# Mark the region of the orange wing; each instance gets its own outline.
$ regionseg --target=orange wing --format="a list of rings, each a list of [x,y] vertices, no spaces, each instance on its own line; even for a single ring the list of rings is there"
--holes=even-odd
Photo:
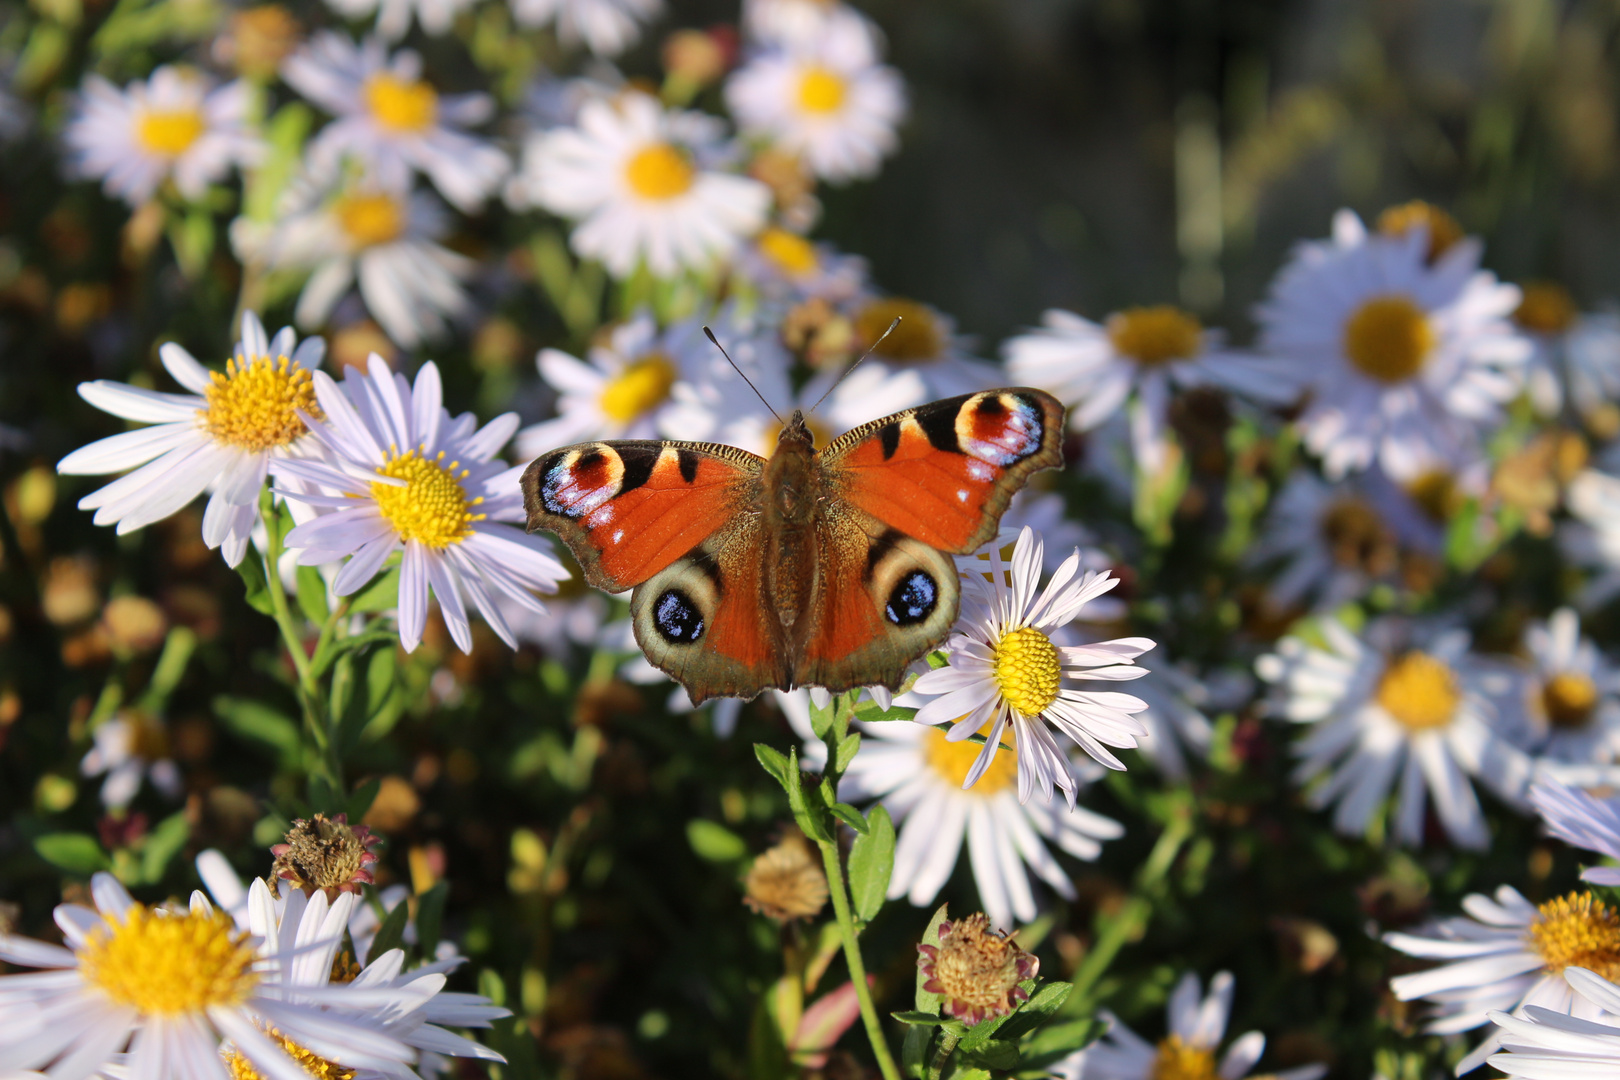
[[[618,441],[581,444],[549,452],[530,464],[521,480],[530,532],[545,528],[557,534],[570,548],[591,585],[618,593],[649,579],[697,547],[756,501],[764,459],[738,448],[715,444],[662,441]]]
[[[934,402],[858,427],[835,440],[820,454],[831,488],[844,500],[902,534],[946,553],[969,553],[992,538],[1012,496],[1035,470],[1062,466],[1063,406],[1040,389],[1013,388],[987,391]]]

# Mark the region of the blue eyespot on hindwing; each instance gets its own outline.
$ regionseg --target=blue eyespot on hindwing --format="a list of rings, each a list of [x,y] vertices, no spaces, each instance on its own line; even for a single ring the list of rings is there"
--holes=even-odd
[[[700,640],[705,630],[705,625],[701,614],[689,596],[679,588],[669,588],[657,597],[652,610],[654,626],[662,637],[671,644],[690,644]]]
[[[909,626],[924,621],[934,610],[938,601],[938,587],[932,576],[921,570],[913,570],[903,576],[891,592],[885,607],[885,616],[897,626]]]

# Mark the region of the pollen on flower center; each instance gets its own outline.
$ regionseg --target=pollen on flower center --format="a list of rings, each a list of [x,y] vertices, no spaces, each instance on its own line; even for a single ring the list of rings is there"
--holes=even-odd
[[[1443,727],[1452,721],[1462,696],[1454,673],[1446,664],[1421,651],[1411,651],[1390,663],[1380,679],[1375,696],[1377,703],[1405,728],[1414,731]]]
[[[1549,973],[1557,974],[1570,965],[1589,969],[1610,980],[1620,977],[1620,914],[1596,899],[1587,891],[1548,901],[1538,907],[1538,918],[1529,928],[1529,944],[1542,958]]]
[[[625,166],[626,181],[633,192],[642,198],[658,201],[669,200],[685,193],[694,185],[695,169],[686,156],[669,143],[659,142],[645,147],[634,154]]]
[[[205,392],[206,408],[198,411],[201,420],[215,440],[226,444],[256,451],[287,445],[303,435],[307,429],[297,410],[319,419],[323,415],[317,403],[310,372],[284,356],[274,359],[264,356],[227,361],[225,373],[213,372]]]
[[[678,377],[678,370],[674,362],[663,353],[655,352],[644,355],[627,366],[604,387],[599,400],[599,405],[604,415],[618,423],[628,423],[665,401]]]
[[[362,92],[367,107],[378,123],[387,130],[400,133],[422,132],[432,127],[437,117],[438,95],[431,86],[420,80],[404,80],[386,72],[379,72],[366,79]]]
[[[874,356],[898,362],[913,362],[933,360],[944,351],[945,335],[934,314],[924,304],[900,298],[888,298],[870,302],[855,315],[854,322],[857,341],[861,349],[873,349]],[[880,344],[875,344],[897,317],[902,320]]]
[[[1197,354],[1201,342],[1202,326],[1195,317],[1171,305],[1127,308],[1109,317],[1106,328],[1111,342],[1116,350],[1145,367],[1156,366],[1170,361],[1190,358]]]
[[[123,921],[93,932],[79,954],[83,978],[117,1004],[133,1007],[143,1014],[165,1016],[196,1013],[215,1005],[238,1005],[250,995],[259,980],[253,969],[256,952],[247,933],[237,931],[231,919],[223,913],[169,915],[135,904]]]
[[[1148,1080],[1217,1080],[1218,1073],[1214,1054],[1212,1050],[1191,1045],[1176,1035],[1171,1035],[1158,1043]]]
[[[380,475],[408,482],[402,487],[379,483],[371,484],[371,493],[384,517],[392,524],[402,540],[421,542],[432,548],[442,548],[461,541],[470,531],[470,524],[485,519],[485,514],[472,512],[471,508],[481,504],[483,497],[469,499],[461,482],[471,474],[456,461],[445,464],[443,450],[432,458],[426,457],[425,447],[392,456],[389,461],[377,470]]]
[[[980,744],[967,740],[952,742],[947,739],[943,730],[935,729],[922,736],[926,742],[925,752],[927,764],[942,777],[948,780],[957,788],[961,788],[981,751]],[[1012,787],[1017,779],[1017,755],[998,752],[975,785],[964,790],[970,794],[987,797]],[[1005,729],[999,741],[1009,747],[1014,746],[1012,729]]]
[[[203,134],[206,125],[199,111],[194,109],[156,110],[143,112],[137,122],[136,137],[142,147],[153,153],[173,157],[181,155]]]
[[[823,66],[813,65],[805,68],[801,74],[798,89],[798,104],[806,112],[817,114],[828,114],[836,111],[843,105],[847,92],[847,86],[843,77]]]
[[[268,1028],[265,1033],[300,1065],[305,1072],[316,1080],[354,1080],[357,1070],[340,1065],[317,1055],[288,1038],[274,1028]],[[225,1053],[225,1062],[233,1080],[267,1080],[247,1059],[234,1049]]]
[[[1322,539],[1336,565],[1350,569],[1359,570],[1373,576],[1385,574],[1395,567],[1396,547],[1393,535],[1374,508],[1361,498],[1349,497],[1333,501],[1321,516],[1319,526]]]
[[[759,251],[784,273],[792,277],[802,277],[816,270],[819,262],[814,246],[802,236],[777,227],[770,227],[762,232],[758,240]]]
[[[340,225],[355,247],[364,248],[391,242],[403,234],[406,220],[405,208],[401,200],[394,196],[380,192],[347,194],[337,199],[332,210]]]
[[[1568,290],[1554,282],[1532,282],[1521,285],[1522,299],[1513,315],[1514,321],[1522,328],[1541,334],[1554,335],[1567,331],[1577,318],[1577,308]]]
[[[1374,296],[1362,304],[1346,321],[1344,332],[1344,350],[1352,365],[1367,376],[1384,383],[1401,382],[1417,374],[1437,342],[1435,333],[1423,310],[1408,296],[1397,294]]]
[[[1021,627],[1003,636],[994,646],[994,673],[1003,698],[1026,718],[1038,715],[1056,700],[1060,688],[1061,672],[1059,653],[1049,638],[1034,627]]]
[[[1545,682],[1541,690],[1541,701],[1549,722],[1556,728],[1577,729],[1585,726],[1590,718],[1598,698],[1597,688],[1593,680],[1583,672],[1565,671],[1554,675]]]

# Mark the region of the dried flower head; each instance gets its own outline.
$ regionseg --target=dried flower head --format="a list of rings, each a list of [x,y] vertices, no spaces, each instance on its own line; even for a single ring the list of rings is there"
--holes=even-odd
[[[795,830],[757,858],[744,879],[745,894],[744,901],[753,911],[781,922],[799,918],[810,919],[820,912],[830,896],[826,879],[815,853],[802,834]]]
[[[919,966],[925,978],[924,989],[944,996],[946,1013],[971,1025],[1011,1011],[1030,996],[1019,984],[1039,973],[1039,960],[1019,947],[1006,932],[991,932],[988,916],[976,913],[960,920],[940,922],[939,946],[919,945]]]
[[[349,826],[346,814],[327,815],[315,814],[311,820],[297,819],[281,844],[273,845],[272,887],[278,879],[283,879],[312,896],[318,889],[334,900],[340,892],[359,892],[361,885],[375,882],[369,867],[379,859],[373,850],[382,840],[372,835],[367,825]]]

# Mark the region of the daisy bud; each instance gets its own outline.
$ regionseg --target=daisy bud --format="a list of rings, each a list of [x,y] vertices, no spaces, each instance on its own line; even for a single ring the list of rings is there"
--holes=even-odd
[[[780,922],[798,918],[811,919],[819,913],[829,897],[828,885],[816,854],[801,833],[794,829],[780,842],[760,855],[754,862],[744,879],[744,902],[751,910]]]
[[[342,892],[360,893],[360,884],[375,883],[370,867],[379,859],[373,850],[381,841],[381,837],[373,836],[367,826],[349,826],[346,814],[327,815],[317,814],[310,820],[296,819],[284,842],[269,849],[275,858],[272,870],[272,884],[278,879],[284,879],[311,896],[317,891],[324,891],[330,900]]]
[[[990,932],[988,916],[978,912],[963,919],[941,922],[939,946],[919,945],[919,967],[925,978],[924,990],[944,995],[946,1013],[970,1025],[1010,1012],[1030,996],[1019,984],[1039,973],[1039,959],[1021,949],[1005,932]]]

